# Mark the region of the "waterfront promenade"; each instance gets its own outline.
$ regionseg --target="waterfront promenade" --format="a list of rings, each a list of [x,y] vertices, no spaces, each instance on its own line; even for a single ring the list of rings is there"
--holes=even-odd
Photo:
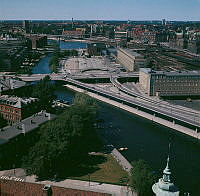
[[[80,92],[85,93],[94,98],[98,100],[109,104],[124,110],[142,117],[147,119],[151,121],[165,126],[170,128],[172,130],[177,131],[184,134],[188,135],[199,140],[200,138],[200,133],[196,132],[193,130],[183,126],[177,124],[173,121],[170,122],[170,121],[163,119],[154,115],[152,115],[137,109],[126,105],[110,99],[96,94],[74,86],[67,84],[69,85],[64,85],[68,88],[77,92]]]
[[[116,160],[119,164],[120,165],[121,165],[123,169],[129,173],[130,173],[131,169],[133,168],[132,166],[120,152],[115,148],[114,148],[111,153],[112,155]]]

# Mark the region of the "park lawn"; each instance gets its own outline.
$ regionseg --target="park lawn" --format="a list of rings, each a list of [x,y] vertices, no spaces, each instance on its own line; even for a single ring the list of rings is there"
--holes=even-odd
[[[89,178],[91,182],[92,181],[109,183],[125,184],[127,183],[122,181],[126,181],[128,177],[128,173],[122,169],[122,168],[118,163],[113,157],[111,154],[101,154],[93,156],[104,156],[106,159],[106,161],[97,165],[97,166],[99,169],[90,174],[90,178],[88,174],[77,178],[80,180],[85,180],[89,181]],[[123,180],[124,179],[126,180]]]

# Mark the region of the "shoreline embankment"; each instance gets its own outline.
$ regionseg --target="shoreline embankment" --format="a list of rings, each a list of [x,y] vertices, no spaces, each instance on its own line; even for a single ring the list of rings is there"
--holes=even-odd
[[[104,102],[113,106],[129,112],[136,115],[144,118],[149,120],[153,122],[164,126],[169,128],[173,131],[177,131],[181,133],[192,137],[196,139],[200,140],[200,133],[198,133],[193,130],[183,126],[176,124],[173,120],[172,122],[161,118],[154,115],[152,115],[137,109],[126,105],[110,99],[85,90],[74,86],[72,85],[66,84],[68,85],[63,85],[66,87],[74,91],[84,93],[100,101]]]

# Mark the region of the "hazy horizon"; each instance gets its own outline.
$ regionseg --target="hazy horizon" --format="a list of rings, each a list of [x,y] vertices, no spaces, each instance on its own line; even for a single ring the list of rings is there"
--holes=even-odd
[[[94,0],[76,0],[72,1],[60,0],[45,0],[41,1],[37,0],[19,0],[15,1],[7,0],[1,0],[0,11],[0,20],[70,20],[72,17],[76,20],[108,20],[125,21],[129,20],[136,21],[149,21],[162,20],[163,18],[169,21],[200,21],[200,0],[167,0],[169,1],[161,0],[156,0],[152,1],[146,0],[122,0],[100,0],[102,1]]]

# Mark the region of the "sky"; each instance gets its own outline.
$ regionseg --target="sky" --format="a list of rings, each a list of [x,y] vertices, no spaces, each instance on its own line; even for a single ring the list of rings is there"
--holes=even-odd
[[[200,21],[200,0],[0,0],[0,20],[66,20],[70,20],[73,16],[74,20],[159,20],[163,19],[170,20],[185,20],[183,21],[191,20]]]

